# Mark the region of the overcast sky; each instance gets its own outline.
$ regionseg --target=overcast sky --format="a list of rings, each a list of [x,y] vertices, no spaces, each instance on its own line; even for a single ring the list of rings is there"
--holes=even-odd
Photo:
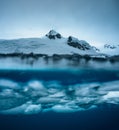
[[[0,39],[3,39],[8,38],[6,39],[25,37],[39,37],[46,34],[50,29],[54,29],[59,32],[66,37],[70,35],[86,40],[94,44],[109,43],[118,43],[119,45],[119,0],[0,0]]]

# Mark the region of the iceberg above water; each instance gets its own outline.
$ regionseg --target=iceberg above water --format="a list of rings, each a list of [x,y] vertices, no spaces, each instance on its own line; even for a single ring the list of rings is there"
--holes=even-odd
[[[88,54],[89,55],[100,55],[96,50],[96,46],[95,48],[92,46],[87,42],[83,40],[78,40],[78,39],[71,36],[67,37],[69,38],[64,38],[61,34],[53,30],[50,30],[44,37],[40,38],[25,38],[9,40],[0,40],[0,54],[8,54],[19,53],[28,54],[32,53],[37,54],[46,54],[50,56],[52,56],[54,54],[77,54],[75,53],[82,55]]]

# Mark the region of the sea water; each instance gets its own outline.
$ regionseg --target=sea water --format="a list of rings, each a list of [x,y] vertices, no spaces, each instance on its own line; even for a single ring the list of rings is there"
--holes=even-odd
[[[69,69],[32,69],[26,70],[0,69],[0,130],[27,130],[25,129],[34,130],[94,130],[118,130],[119,128],[118,124],[119,122],[119,70],[107,69],[78,68],[76,69],[71,68]]]

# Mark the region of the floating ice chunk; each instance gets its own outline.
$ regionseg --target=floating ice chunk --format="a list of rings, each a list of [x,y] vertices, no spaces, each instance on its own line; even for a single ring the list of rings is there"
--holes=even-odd
[[[25,114],[25,112],[24,112],[28,106],[29,104],[29,102],[26,103],[16,107],[10,108],[12,109],[4,110],[0,111],[0,113],[5,114]]]
[[[28,106],[25,111],[25,114],[35,114],[40,112],[41,110],[41,104],[35,105],[36,104],[32,104]]]
[[[14,91],[10,89],[3,89],[1,93],[0,91],[0,96],[6,96],[4,97],[8,96],[12,96],[16,93],[12,92]]]
[[[33,89],[38,90],[44,89],[44,87],[42,83],[37,81],[32,81],[30,82],[29,82],[28,86]]]
[[[119,91],[119,86],[118,88],[119,84],[119,80],[114,81],[108,82],[102,84],[101,86],[102,86],[100,89],[100,90],[108,92],[109,91]]]
[[[42,97],[36,102],[43,103],[57,103],[61,100],[58,98],[54,98],[46,97]]]
[[[119,91],[111,91],[109,92],[108,93],[108,94],[102,97],[105,99],[114,98],[119,98]]]
[[[91,109],[103,103],[105,104],[108,103],[119,104],[119,89],[118,87],[119,81],[115,81],[111,82],[110,81],[98,83],[82,83],[80,84],[78,83],[65,86],[62,84],[60,84],[60,87],[54,87],[54,84],[58,84],[58,82],[50,82],[48,85],[45,81],[31,80],[28,82],[22,84],[23,85],[22,87],[20,82],[16,83],[12,82],[14,81],[8,80],[5,85],[5,80],[0,80],[2,87],[0,90],[0,113],[9,114],[36,114],[36,113],[49,111],[62,112],[66,113],[67,112],[73,112]],[[16,89],[13,88],[17,88],[14,86],[21,86]],[[12,87],[7,87],[8,85]],[[48,86],[50,83],[50,87]]]
[[[73,109],[69,107],[71,106],[63,105],[56,105],[52,107],[52,110],[56,112],[65,112],[63,113],[70,112],[75,112],[79,110],[77,109]]]
[[[61,97],[62,97],[66,96],[64,92],[63,91],[59,92],[58,92],[54,94],[48,96],[54,98]]]
[[[11,80],[5,79],[0,79],[0,85],[1,87],[12,88],[17,88],[18,86],[19,85],[15,82]]]
[[[27,103],[17,107],[10,109],[2,111],[0,113],[5,114],[35,114],[40,112],[41,110],[41,104],[35,105],[37,104],[32,104],[31,102],[27,102]]]

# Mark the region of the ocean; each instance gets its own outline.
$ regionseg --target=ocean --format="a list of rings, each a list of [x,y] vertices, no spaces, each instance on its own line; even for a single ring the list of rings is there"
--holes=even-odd
[[[20,70],[1,69],[0,72],[0,130],[27,130],[25,129],[34,130],[108,130],[119,130],[119,74],[119,70],[105,69],[80,69],[82,68],[74,69],[38,69]]]

